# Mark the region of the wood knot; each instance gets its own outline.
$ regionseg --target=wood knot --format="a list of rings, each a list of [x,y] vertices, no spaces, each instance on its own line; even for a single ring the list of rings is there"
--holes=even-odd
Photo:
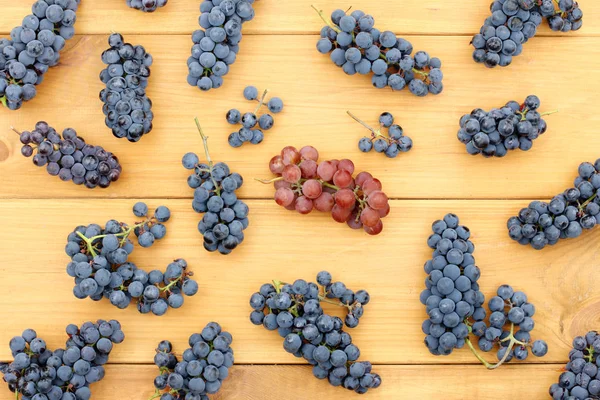
[[[5,139],[0,138],[0,162],[2,162],[9,158],[10,154],[9,146],[7,144],[4,140]]]

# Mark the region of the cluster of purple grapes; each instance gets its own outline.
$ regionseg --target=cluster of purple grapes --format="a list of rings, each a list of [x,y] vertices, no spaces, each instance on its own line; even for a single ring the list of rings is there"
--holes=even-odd
[[[370,302],[370,295],[362,289],[354,293],[341,282],[333,282],[330,272],[322,271],[317,276],[317,283],[296,280],[292,285],[278,281],[262,285],[259,291],[253,294],[250,299],[250,305],[253,309],[250,319],[253,324],[262,325],[268,330],[277,331],[284,340],[283,346],[286,351],[309,362],[313,367],[313,375],[319,379],[327,379],[334,386],[340,386],[360,394],[379,387],[381,383],[381,377],[372,371],[372,364],[367,361],[359,362],[360,350],[352,341],[351,335],[344,331],[344,324],[350,328],[356,327],[364,312],[364,306]],[[348,309],[345,320],[325,314],[320,303],[331,303]]]
[[[33,329],[27,329],[19,336],[15,336],[8,343],[14,359],[11,363],[0,363],[0,371],[3,375],[3,379],[8,385],[10,391],[15,393],[17,399],[21,396],[21,400],[89,400],[91,396],[90,385],[103,379],[105,375],[104,365],[107,363],[114,344],[122,343],[125,337],[119,322],[115,320],[105,321],[100,319],[96,323],[86,322],[79,327],[73,324],[67,326],[66,331],[68,338],[64,349],[50,350],[43,339],[39,338]]]
[[[53,128],[43,121],[39,121],[32,131],[15,132],[20,135],[20,140],[23,145],[20,153],[27,158],[33,156],[33,164],[39,167],[46,167],[47,172],[53,176],[57,176],[63,181],[71,181],[78,185],[83,185],[91,189],[96,187],[107,188],[113,182],[119,179],[122,169],[117,157],[100,146],[86,144],[84,138],[80,137],[74,129],[67,128],[60,134]]]
[[[172,343],[167,340],[161,341],[158,345],[154,359],[155,364],[161,372],[154,378],[155,394],[149,399],[172,400],[209,400],[208,395],[217,393],[220,389],[224,380],[228,377],[230,368],[235,364],[232,346],[233,337],[229,332],[223,331],[220,325],[215,322],[210,322],[202,329],[201,333],[193,333],[188,340],[189,346],[183,353],[181,362],[174,353]]]

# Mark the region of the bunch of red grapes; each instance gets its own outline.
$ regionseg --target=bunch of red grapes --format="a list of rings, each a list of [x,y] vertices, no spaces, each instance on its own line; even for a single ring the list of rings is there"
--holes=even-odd
[[[387,195],[382,191],[382,183],[367,172],[360,172],[354,177],[355,168],[353,162],[347,159],[337,160],[329,160],[318,162],[319,155],[318,150],[311,146],[306,146],[298,150],[292,146],[288,146],[270,160],[269,167],[272,173],[279,176],[273,180],[276,191],[274,197],[277,204],[290,210],[295,210],[301,214],[308,214],[314,209],[323,212],[331,212],[332,218],[339,223],[346,223],[353,229],[362,229],[370,235],[378,235],[383,229],[382,219],[389,214],[390,208]]]

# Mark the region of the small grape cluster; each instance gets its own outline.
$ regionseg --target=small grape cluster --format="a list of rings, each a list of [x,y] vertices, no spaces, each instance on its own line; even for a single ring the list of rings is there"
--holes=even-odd
[[[145,12],[153,12],[162,7],[166,6],[169,0],[125,0],[128,7]]]
[[[110,48],[103,52],[101,58],[104,64],[109,65],[100,72],[100,79],[106,86],[100,93],[99,97],[104,103],[103,108],[106,126],[112,130],[114,136],[118,138],[126,138],[131,142],[136,142],[152,130],[153,113],[151,109],[153,104],[146,94],[150,70],[153,60],[152,56],[140,45],[135,46],[124,42],[123,36],[118,33],[114,33],[109,36],[108,41]]]
[[[495,108],[488,112],[476,107],[470,114],[463,115],[460,120],[460,128],[457,135],[459,141],[466,145],[467,152],[472,155],[482,154],[485,158],[494,157],[504,157],[509,151],[519,149],[525,151],[532,149],[533,141],[546,132],[547,124],[542,116],[551,114],[557,111],[543,113],[539,113],[540,101],[536,95],[528,95],[522,105],[515,101],[509,101],[503,108]]]
[[[487,67],[492,68],[498,65],[504,67],[512,63],[513,58],[521,54],[523,49],[523,44],[535,36],[537,29],[545,16],[552,30],[566,32],[580,29],[582,25],[582,18],[583,14],[577,3],[571,0],[494,0],[490,7],[492,14],[485,21],[479,32],[472,38],[471,43],[474,48],[473,59],[478,63],[482,63]],[[559,9],[555,10],[555,2]]]
[[[60,51],[64,48],[66,41],[74,36],[74,26],[76,19],[76,12],[81,0],[37,0],[32,7],[32,13],[24,18],[21,25],[13,28],[10,34],[10,39],[0,39],[0,103],[11,110],[17,110],[21,108],[23,103],[34,98],[37,93],[36,86],[41,84],[48,69],[55,66],[59,63]]]
[[[112,304],[120,309],[126,309],[135,299],[139,313],[152,313],[159,316],[165,314],[169,307],[178,308],[183,305],[184,296],[194,296],[198,290],[198,283],[189,278],[194,274],[187,270],[187,262],[181,258],[169,264],[165,272],[154,270],[148,273],[127,260],[135,247],[129,237],[132,232],[137,236],[139,246],[149,247],[166,235],[166,227],[162,224],[170,219],[170,210],[164,206],[158,207],[152,217],[148,217],[148,206],[140,202],[135,204],[133,209],[135,216],[147,218],[132,226],[113,220],[108,221],[104,228],[96,224],[77,227],[69,236],[65,250],[71,261],[67,266],[67,274],[75,279],[74,296],[82,300],[88,297],[95,301],[99,301],[103,298],[109,299]]]
[[[454,214],[449,213],[441,220],[435,221],[432,225],[433,234],[427,240],[428,246],[434,250],[432,258],[425,263],[424,269],[428,276],[425,281],[426,288],[420,295],[421,304],[425,305],[429,319],[425,320],[422,328],[426,336],[425,343],[430,352],[435,355],[450,355],[455,348],[459,349],[464,346],[469,334],[468,320],[483,321],[487,315],[483,306],[485,298],[477,282],[480,276],[480,269],[476,266],[473,252],[475,247],[470,238],[470,230],[466,226],[460,225],[458,217]]]
[[[413,47],[411,43],[404,38],[398,37],[391,31],[381,32],[374,27],[374,17],[356,9],[348,16],[345,11],[338,9],[332,12],[331,17],[333,24],[325,19],[322,12],[313,7],[327,25],[322,28],[321,37],[317,43],[317,50],[323,54],[330,54],[331,60],[347,74],[352,75],[356,74],[367,75],[373,73],[372,80],[373,86],[377,88],[389,87],[395,91],[401,90],[408,86],[409,91],[413,94],[420,97],[425,96],[429,93],[438,94],[443,90],[441,62],[438,58],[432,57],[425,51],[419,51],[412,55]]]
[[[273,331],[277,330],[280,336],[284,339],[283,346],[286,351],[299,358],[303,358],[313,366],[313,375],[319,379],[328,379],[331,385],[343,387],[361,394],[381,386],[381,377],[372,371],[372,364],[367,361],[359,362],[360,352],[359,348],[353,344],[351,335],[343,330],[344,324],[350,328],[355,328],[364,312],[364,306],[370,302],[370,295],[362,289],[354,293],[341,282],[333,282],[330,272],[322,271],[317,276],[317,283],[309,282],[300,279],[291,284],[278,281],[262,285],[259,291],[253,294],[250,299],[250,305],[253,310],[250,315],[251,322],[255,325],[262,325],[268,330]],[[327,315],[321,307],[321,303],[329,303],[346,308],[348,312],[344,321],[340,318]]]
[[[244,231],[249,225],[249,208],[245,202],[239,200],[235,192],[243,185],[243,177],[237,173],[231,173],[228,165],[222,162],[214,164],[208,150],[207,138],[204,134],[197,118],[196,120],[197,127],[202,138],[207,163],[201,163],[197,154],[191,152],[184,155],[182,161],[183,167],[194,172],[188,177],[188,184],[194,191],[194,199],[191,207],[198,213],[204,213],[202,220],[198,223],[198,230],[203,236],[203,245],[206,250],[211,252],[218,251],[225,255],[229,254],[244,241]]]
[[[509,237],[523,245],[529,245],[538,251],[549,245],[554,245],[561,239],[575,238],[580,236],[584,230],[593,229],[600,221],[600,158],[594,164],[587,162],[580,164],[577,177],[574,182],[575,186],[552,198],[551,202],[537,201],[531,202],[528,207],[520,210],[518,216],[510,217],[507,223]]]
[[[381,128],[376,130],[371,127],[359,119],[349,111],[347,111],[348,115],[365,127],[372,133],[370,137],[365,136],[359,140],[358,145],[359,150],[366,153],[374,149],[377,153],[383,153],[390,158],[394,158],[398,156],[400,152],[407,152],[411,150],[413,145],[412,141],[409,136],[404,136],[403,130],[401,126],[394,123],[394,118],[392,114],[388,112],[382,113],[379,118],[379,125],[388,129],[387,137],[381,133]]]
[[[584,336],[579,336],[575,337],[572,344],[573,348],[569,353],[569,362],[566,364],[565,371],[561,373],[557,383],[552,384],[549,390],[550,396],[555,400],[571,399],[575,400],[596,399],[600,399],[600,359],[597,354],[600,354],[600,335],[595,331],[590,331]]]
[[[491,298],[488,303],[490,314],[488,324],[483,321],[478,321],[471,325],[471,332],[478,338],[478,346],[481,351],[488,352],[497,347],[498,366],[505,362],[509,362],[514,358],[520,361],[524,360],[529,356],[529,348],[534,356],[541,357],[547,354],[548,344],[542,340],[531,341],[531,332],[535,325],[533,318],[535,311],[535,306],[529,302],[525,293],[521,291],[516,291],[509,285],[504,284],[498,288],[497,295]],[[472,348],[473,352],[477,355],[476,351]],[[492,367],[484,362],[487,367]]]
[[[367,172],[361,172],[353,177],[355,168],[353,163],[350,159],[334,160],[328,160],[318,163],[319,155],[318,150],[311,146],[306,146],[298,150],[290,145],[283,148],[280,154],[273,157],[269,163],[270,171],[278,177],[270,180],[259,180],[263,183],[274,183],[275,191],[274,198],[277,204],[289,210],[294,210],[302,214],[308,214],[314,209],[323,212],[331,212],[331,216],[336,222],[345,223],[353,229],[362,229],[370,235],[378,235],[383,229],[382,219],[389,214],[390,208],[387,195],[382,191],[382,183]]]
[[[10,363],[0,363],[0,371],[11,392],[15,392],[16,398],[36,400],[89,400],[91,396],[90,385],[103,379],[105,375],[104,365],[108,362],[109,356],[115,344],[123,342],[124,334],[118,321],[114,320],[107,321],[99,320],[95,323],[86,322],[79,327],[73,324],[67,326],[66,331],[68,338],[64,349],[50,350],[43,339],[39,338],[33,329],[26,329],[21,336],[12,337],[9,344],[14,360]]]
[[[239,48],[239,44],[242,39],[242,24],[253,19],[255,14],[252,4],[255,0],[204,0],[200,5],[201,16],[199,18],[199,24],[204,30],[200,29],[193,32],[192,37],[193,45],[191,49],[191,55],[187,60],[188,70],[187,81],[189,85],[198,87],[201,91],[207,91],[213,88],[217,89],[223,85],[223,78],[229,71],[230,66],[235,62]]]
[[[46,171],[53,176],[57,176],[63,181],[71,181],[78,185],[83,185],[91,189],[96,187],[107,188],[120,177],[122,169],[118,159],[113,153],[106,151],[103,147],[86,144],[84,138],[80,137],[74,129],[70,128],[63,129],[62,136],[56,130],[43,121],[39,121],[33,130],[19,132],[12,128],[19,135],[22,145],[21,154],[26,157],[31,157],[34,165],[40,167],[46,167]]]
[[[272,115],[267,113],[257,116],[258,112],[265,103],[265,98],[268,90],[264,91],[262,96],[259,100],[257,87],[249,86],[244,89],[243,94],[246,99],[250,101],[256,100],[259,103],[253,112],[248,112],[242,115],[240,111],[236,109],[232,109],[227,112],[226,117],[227,122],[233,125],[241,124],[242,126],[238,132],[234,132],[229,135],[228,140],[229,145],[235,148],[240,147],[246,142],[254,144],[258,144],[262,142],[264,138],[264,131],[269,130],[274,126],[274,119]],[[283,109],[283,101],[278,97],[272,97],[267,103],[268,110],[274,113],[280,113]],[[254,129],[258,125],[259,129]]]
[[[167,340],[161,341],[158,345],[154,359],[154,363],[160,369],[160,374],[154,379],[155,393],[150,399],[171,400],[187,400],[191,399],[208,400],[208,395],[217,393],[222,386],[223,382],[229,375],[229,370],[234,364],[234,355],[231,346],[233,338],[229,332],[223,331],[220,325],[215,322],[210,322],[202,329],[201,333],[194,333],[189,338],[189,347],[183,353],[181,362],[174,353],[172,344]]]

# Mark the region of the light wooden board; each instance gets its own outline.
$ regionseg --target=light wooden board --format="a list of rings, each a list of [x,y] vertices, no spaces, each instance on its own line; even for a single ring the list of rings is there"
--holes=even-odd
[[[467,399],[496,400],[500,398],[513,398],[534,400],[545,399],[547,388],[558,379],[562,365],[551,364],[542,366],[507,367],[497,371],[488,371],[478,366],[375,366],[374,370],[380,373],[384,382],[381,387],[369,392],[365,398],[386,400],[393,399],[431,399],[460,400]],[[283,393],[288,400],[302,400],[320,397],[335,400],[354,398],[364,398],[338,387],[334,387],[325,381],[320,381],[312,377],[311,369],[307,366],[234,366],[218,394],[211,396],[211,400],[280,400]],[[157,368],[152,366],[138,366],[108,365],[105,380],[91,386],[93,400],[113,400],[117,395],[119,399],[130,400],[146,400],[154,394],[153,380],[157,373]],[[14,400],[8,391],[0,391],[0,400]]]
[[[354,2],[330,1],[315,3],[327,13],[336,8],[362,9],[374,15],[378,27],[407,37],[417,50],[425,50],[443,60],[444,94],[424,98],[372,88],[367,77],[347,76],[314,48],[322,23],[307,0],[257,0],[255,20],[245,24],[240,53],[221,89],[204,93],[185,84],[186,64],[197,23],[199,0],[174,0],[152,15],[126,8],[125,0],[83,1],[78,17],[76,37],[70,41],[58,67],[49,72],[35,99],[18,112],[0,110],[0,267],[3,289],[0,293],[0,360],[11,359],[7,341],[27,327],[35,328],[53,349],[65,344],[64,325],[100,318],[121,320],[127,339],[113,351],[105,380],[92,388],[94,399],[146,400],[153,391],[153,350],[160,339],[171,339],[181,353],[189,335],[215,319],[233,334],[237,364],[215,400],[271,400],[285,395],[286,399],[347,398],[350,393],[313,378],[309,367],[283,351],[280,336],[250,324],[248,298],[263,283],[275,278],[288,281],[300,278],[312,280],[318,271],[327,269],[353,289],[366,288],[373,297],[359,326],[350,331],[364,358],[373,362],[385,381],[381,388],[369,394],[372,399],[544,399],[565,364],[573,336],[599,328],[600,298],[597,287],[600,229],[539,252],[509,240],[504,222],[532,199],[547,199],[571,185],[580,162],[600,158],[596,93],[600,92],[599,73],[600,3],[580,0],[585,22],[580,32],[554,34],[544,24],[509,68],[489,70],[472,62],[469,41],[488,14],[489,0],[466,3],[456,0]],[[457,213],[473,233],[482,290],[488,299],[499,285],[507,282],[527,293],[537,309],[534,337],[548,341],[549,354],[487,372],[465,348],[447,357],[432,357],[423,344],[421,324],[426,315],[418,299],[426,278],[422,266],[432,252],[426,245],[431,222],[449,212]],[[163,268],[176,256],[187,259],[200,284],[200,292],[178,310],[171,310],[163,317],[138,314],[134,308],[118,310],[106,301],[76,300],[72,294],[72,279],[64,272],[68,259],[63,250],[67,235],[75,226],[115,218],[132,223],[131,205],[141,198],[154,207],[164,203],[173,211],[166,238],[149,249],[136,249],[131,259],[145,269]],[[347,228],[318,213],[303,216],[280,209],[272,200],[273,188],[252,179],[269,177],[268,160],[286,145],[316,145],[324,158],[352,158],[358,170],[368,170],[380,179],[393,202],[383,234],[374,238]],[[251,223],[243,245],[228,257],[204,252],[196,226],[201,216],[191,210],[191,195],[180,160],[185,151],[203,152],[192,120],[197,115],[208,134],[213,159],[226,162],[246,178],[239,195],[251,205]],[[98,93],[104,86],[97,77],[103,66],[99,58],[111,30],[122,32],[128,42],[144,45],[155,58],[149,89],[156,117],[153,132],[135,145],[115,138],[105,126]],[[99,144],[120,156],[124,171],[121,180],[106,190],[88,190],[49,176],[20,155],[18,137],[8,128],[31,129],[37,120],[46,120],[57,128],[73,127],[90,143]],[[547,117],[549,128],[528,153],[514,152],[502,160],[469,156],[456,138],[459,117],[476,107],[488,109],[533,93],[542,99],[542,112],[560,108],[560,113]],[[232,128],[223,118],[230,107],[249,112],[254,107],[240,95],[249,83],[282,98],[286,106],[262,145],[231,149],[225,141]],[[357,140],[367,133],[344,113],[349,109],[372,125],[381,111],[391,111],[415,144],[414,150],[394,160],[357,151]],[[27,14],[32,2],[0,0],[0,34],[5,35]],[[15,398],[0,383],[0,400]]]
[[[470,35],[479,30],[484,20],[489,14],[489,7],[492,0],[475,0],[469,3],[468,9],[461,0],[432,0],[425,2],[414,0],[404,1],[400,4],[392,0],[382,0],[375,3],[364,0],[349,1],[345,0],[290,0],[286,1],[274,0],[257,0],[255,4],[256,17],[244,26],[244,34],[261,34],[318,33],[324,24],[310,5],[313,4],[324,11],[327,18],[335,8],[345,9],[362,10],[373,15],[380,30],[391,30],[400,34],[453,35]],[[124,0],[105,0],[101,2],[83,1],[78,16],[76,28],[79,33],[103,34],[112,30],[130,33],[142,33],[155,35],[159,33],[174,34],[187,34],[198,28],[199,6],[202,0],[170,0],[168,5],[152,14],[145,14],[127,7]],[[30,13],[30,0],[15,2],[1,0],[3,17],[0,23],[0,32],[9,32],[26,14]],[[600,31],[600,24],[598,20],[600,5],[592,0],[580,0],[579,4],[584,13],[585,23],[580,31],[567,34],[581,36],[598,35]],[[557,35],[544,24],[537,35]]]
[[[181,166],[181,156],[188,151],[202,152],[201,143],[193,122],[194,115],[199,117],[208,136],[213,159],[228,162],[233,169],[241,172],[248,182],[241,190],[242,197],[268,198],[273,195],[273,188],[251,181],[255,177],[269,177],[268,160],[286,145],[314,145],[325,159],[351,157],[359,170],[368,170],[381,180],[387,193],[394,198],[548,198],[572,185],[579,163],[599,158],[600,139],[593,127],[600,124],[600,115],[596,110],[595,94],[600,91],[600,80],[582,79],[570,69],[556,65],[556,54],[568,54],[569,65],[585,65],[584,77],[600,75],[600,65],[587,62],[600,57],[600,49],[593,38],[541,38],[510,67],[492,71],[471,61],[469,44],[461,37],[413,37],[415,46],[427,49],[444,61],[446,91],[437,97],[416,98],[407,91],[395,92],[372,88],[368,77],[347,76],[326,57],[315,51],[315,36],[249,36],[242,44],[239,61],[233,65],[224,87],[205,93],[186,84],[186,59],[189,55],[190,39],[186,36],[128,36],[127,40],[145,45],[155,58],[149,90],[156,116],[154,130],[137,144],[114,138],[105,124],[98,93],[104,86],[97,77],[103,66],[99,55],[107,47],[106,36],[76,37],[61,65],[50,72],[37,97],[17,113],[4,110],[0,117],[0,173],[2,177],[1,197],[188,197],[192,195],[186,183],[187,173]],[[124,171],[121,180],[106,190],[90,190],[51,177],[20,155],[19,137],[8,128],[31,129],[38,120],[46,120],[57,129],[73,127],[91,143],[100,144],[121,157]],[[529,152],[514,151],[501,160],[470,156],[456,137],[459,117],[477,107],[488,109],[502,105],[512,98],[521,100],[535,92],[542,100],[542,110],[561,109],[560,113],[548,116],[549,131],[537,140]],[[234,107],[246,112],[255,106],[242,98],[242,89],[249,84],[269,89],[285,101],[284,112],[275,115],[275,124],[260,146],[248,145],[235,149],[227,145],[227,136],[235,129],[224,120],[227,110]],[[349,109],[373,125],[382,111],[391,111],[414,142],[413,150],[392,160],[375,153],[359,153],[357,141],[368,132],[345,114]],[[23,185],[22,174],[27,174],[27,185]]]

